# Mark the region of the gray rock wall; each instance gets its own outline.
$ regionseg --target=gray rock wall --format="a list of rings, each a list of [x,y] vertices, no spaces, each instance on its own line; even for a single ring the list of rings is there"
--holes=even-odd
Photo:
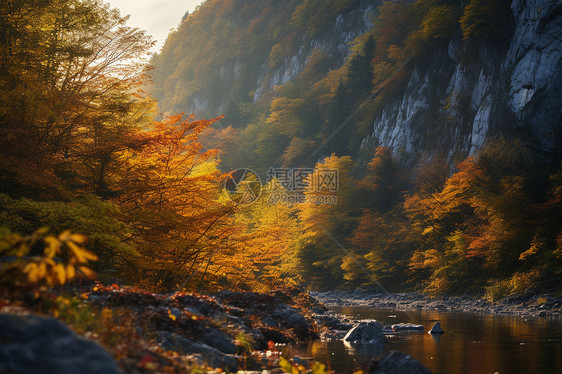
[[[428,57],[408,67],[409,79],[403,91],[386,103],[383,110],[374,121],[371,134],[364,139],[356,157],[367,157],[379,145],[392,148],[404,161],[412,163],[421,157],[428,157],[437,152],[444,152],[451,161],[476,153],[490,137],[499,134],[513,134],[534,142],[537,148],[548,151],[560,146],[553,135],[562,136],[562,0],[513,0],[511,8],[513,17],[513,36],[502,43],[488,40],[464,41],[459,33]],[[326,36],[310,40],[303,34],[297,54],[285,57],[280,66],[272,67],[265,59],[260,67],[251,72],[249,89],[253,89],[253,100],[256,104],[263,96],[269,101],[273,88],[299,78],[315,49],[329,55],[332,69],[340,68],[350,53],[350,42],[372,28],[372,17],[380,0],[362,0],[357,9],[337,17],[334,29]],[[197,112],[207,117],[223,114],[229,101],[229,90],[208,98],[206,92],[193,89],[184,112]],[[238,61],[228,60],[219,69],[217,78],[227,86],[234,85],[242,78],[243,71]],[[177,91],[186,91],[179,82]]]
[[[447,152],[451,161],[455,155],[469,156],[478,151],[489,137],[498,134],[516,134],[534,142],[540,149],[549,150],[556,146],[554,136],[560,130],[562,115],[562,0],[514,0],[512,6],[514,21],[514,34],[507,48],[493,44],[464,42],[458,34],[449,44],[446,55],[443,51],[438,52],[429,64],[414,67],[403,95],[394,101],[387,103],[381,114],[374,122],[372,134],[363,141],[362,152],[366,153],[380,145],[394,149],[397,154],[406,156],[406,160],[429,155],[436,150]],[[448,82],[445,91],[442,86],[444,81]],[[467,54],[474,56],[466,61]]]

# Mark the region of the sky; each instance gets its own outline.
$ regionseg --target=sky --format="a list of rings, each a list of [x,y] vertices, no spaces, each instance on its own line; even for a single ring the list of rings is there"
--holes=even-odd
[[[112,7],[120,9],[122,16],[131,15],[128,25],[133,27],[137,27],[145,30],[157,40],[157,44],[154,51],[159,52],[166,39],[170,29],[177,27],[182,17],[186,11],[192,12],[196,6],[203,2],[203,0],[106,0]]]

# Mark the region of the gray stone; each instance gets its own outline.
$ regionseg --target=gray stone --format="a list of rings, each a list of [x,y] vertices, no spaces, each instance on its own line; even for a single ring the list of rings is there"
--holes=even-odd
[[[111,355],[98,344],[77,335],[57,319],[34,316],[24,316],[1,313],[0,318],[0,372],[24,374],[73,374],[77,373],[86,374],[106,373],[111,374],[121,372]]]
[[[207,345],[227,354],[236,354],[236,347],[233,343],[231,337],[221,331],[214,329],[206,329],[206,330],[201,339],[201,341]]]
[[[395,324],[391,326],[392,330],[395,331],[423,331],[424,329],[423,325],[412,324],[408,323],[402,323],[398,324]]]
[[[443,334],[444,332],[444,331],[441,326],[439,322],[436,322],[429,332],[427,333],[432,334]]]
[[[383,332],[383,325],[376,321],[369,321],[367,322],[361,322],[350,330],[345,336],[343,340],[346,342],[353,343],[363,344],[364,343],[385,343],[387,339],[386,338]]]
[[[341,323],[339,319],[333,316],[327,315],[318,315],[313,317],[318,324],[321,324],[327,327],[332,328],[337,325]]]
[[[369,374],[431,374],[432,372],[415,359],[399,351],[390,351],[385,353],[374,361],[368,373]]]
[[[238,368],[238,363],[236,359],[216,349],[205,344],[195,342],[185,337],[165,331],[159,333],[159,338],[163,347],[168,350],[172,350],[181,354],[201,354],[203,361],[213,368],[218,368],[227,369],[232,372],[236,372]]]
[[[326,308],[322,307],[315,307],[310,309],[310,312],[319,315],[326,315],[328,311]]]
[[[305,317],[292,308],[288,308],[284,309],[280,309],[276,310],[272,313],[272,317],[283,327],[291,329],[295,334],[298,339],[307,339],[311,337],[311,331]]]

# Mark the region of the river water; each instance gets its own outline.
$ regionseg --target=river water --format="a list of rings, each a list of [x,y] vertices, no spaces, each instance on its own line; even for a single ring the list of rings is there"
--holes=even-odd
[[[349,347],[340,341],[319,341],[288,346],[283,351],[284,357],[310,357],[325,364],[337,374],[353,373],[356,368],[365,366],[375,357],[386,351],[397,350],[407,353],[437,374],[471,373],[478,374],[501,374],[524,373],[529,374],[562,373],[562,318],[556,317],[524,318],[511,316],[484,315],[453,312],[413,311],[406,312],[359,307],[339,307],[331,309],[338,314],[344,314],[357,319],[375,319],[384,324],[392,324],[406,322],[421,324],[426,328],[424,333],[403,333],[388,337],[388,342],[383,345],[366,345],[359,347]],[[439,321],[446,333],[435,337],[427,333],[435,321]]]

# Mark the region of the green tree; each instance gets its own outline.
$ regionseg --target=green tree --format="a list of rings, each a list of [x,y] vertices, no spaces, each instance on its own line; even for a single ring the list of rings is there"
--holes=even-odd
[[[334,284],[344,284],[344,273],[341,267],[343,258],[353,252],[346,240],[356,227],[358,219],[361,213],[359,202],[361,198],[358,180],[351,174],[356,165],[349,156],[339,157],[332,155],[316,165],[316,174],[311,175],[305,192],[306,202],[299,206],[299,216],[304,234],[299,245],[299,251],[296,256],[303,272],[302,278],[314,288],[327,288]],[[339,182],[337,186],[328,186],[315,177],[328,170],[332,173],[337,170]]]
[[[433,292],[452,292],[463,291],[462,282],[482,287],[489,280],[510,278],[517,270],[530,269],[524,264],[525,252],[531,245],[537,228],[533,223],[531,188],[530,156],[518,141],[509,143],[504,140],[496,140],[483,149],[476,159],[468,159],[458,166],[460,170],[447,180],[442,190],[427,197],[413,195],[406,200],[405,206],[414,226],[418,229],[421,241],[420,250],[412,258],[411,266],[415,269],[431,269],[431,274],[426,290]]]
[[[359,268],[356,263],[344,264],[342,266],[346,272],[344,278],[355,281],[354,286],[369,287],[378,287],[375,281],[383,285],[386,289],[394,291],[403,290],[414,282],[408,267],[413,251],[417,244],[411,233],[411,228],[408,220],[400,206],[391,211],[381,214],[374,211],[366,210],[360,220],[350,239],[351,244],[356,248],[356,254],[360,255],[364,269]],[[363,270],[367,269],[368,273]]]
[[[367,206],[374,207],[381,212],[385,212],[391,209],[401,201],[402,192],[405,187],[404,178],[400,172],[400,167],[398,163],[392,156],[392,151],[388,148],[382,147],[378,147],[372,160],[368,165],[368,172],[363,181],[363,185],[369,193],[369,202]]]
[[[424,39],[450,39],[455,31],[457,18],[454,11],[453,7],[449,5],[442,5],[440,6],[432,7],[424,16],[420,30]]]
[[[369,96],[372,90],[373,72],[372,63],[375,53],[376,44],[372,36],[369,35],[365,41],[354,47],[356,52],[352,57],[349,63],[349,67],[347,73],[347,82],[349,89],[349,93],[352,97],[352,101],[356,102]]]
[[[511,31],[511,22],[512,16],[510,6],[512,1],[508,0],[485,1],[487,0],[470,0],[469,4],[465,7],[460,23],[464,39],[475,38],[486,39],[484,38],[498,39],[503,37]]]
[[[303,99],[289,99],[285,97],[281,97],[272,101],[271,106],[271,113],[267,120],[267,124],[272,126],[281,134],[291,137],[304,135],[305,127],[305,123],[301,117],[303,116],[305,108]]]
[[[353,122],[350,118],[353,110],[353,102],[349,94],[347,86],[340,80],[330,105],[327,120],[320,136],[328,142],[324,147],[324,151],[331,151],[340,156],[349,155],[348,145],[353,129]]]

